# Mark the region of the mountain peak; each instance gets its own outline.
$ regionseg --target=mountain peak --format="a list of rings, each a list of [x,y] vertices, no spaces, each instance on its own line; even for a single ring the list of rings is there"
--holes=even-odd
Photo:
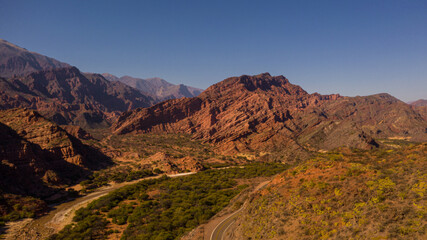
[[[297,85],[291,84],[283,75],[277,76],[272,76],[268,73],[263,73],[256,75],[243,75],[239,77],[234,77],[228,78],[218,83],[213,85],[201,94],[204,95],[211,95],[215,96],[220,95],[235,95],[240,92],[240,93],[247,92],[264,92],[275,93],[285,95],[297,95],[302,94],[304,95],[309,94]]]

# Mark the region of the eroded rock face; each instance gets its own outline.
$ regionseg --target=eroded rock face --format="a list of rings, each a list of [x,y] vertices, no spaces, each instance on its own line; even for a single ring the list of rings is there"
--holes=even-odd
[[[267,73],[259,75],[235,77],[229,78],[210,87],[197,97],[171,100],[160,103],[152,107],[136,109],[122,114],[111,128],[117,134],[156,132],[179,132],[192,134],[194,138],[201,139],[216,145],[223,152],[249,151],[253,150],[264,151],[271,151],[282,149],[297,151],[304,149],[330,149],[340,146],[346,146],[364,148],[371,148],[377,145],[373,137],[407,136],[416,139],[426,139],[425,128],[427,124],[420,115],[413,111],[410,107],[389,95],[382,94],[365,97],[343,97],[337,94],[327,95],[309,94],[300,87],[292,84],[284,76],[274,76]]]
[[[45,197],[55,192],[55,188],[72,183],[86,175],[93,169],[104,167],[109,164],[109,159],[90,147],[85,145],[54,123],[44,118],[35,111],[26,109],[11,109],[0,111],[0,128],[2,139],[0,142],[0,172],[1,180],[0,188],[7,192],[16,194],[29,195],[40,197]]]
[[[68,125],[61,125],[61,129],[62,128],[69,134],[78,139],[85,140],[89,140],[94,138],[87,132],[82,128],[80,126]]]
[[[168,154],[163,152],[158,152],[143,161],[150,165],[152,169],[158,169],[166,173],[177,173],[187,171],[193,172],[197,172],[204,169],[204,168],[200,161],[195,159],[192,157],[188,156],[181,158],[174,158]]]

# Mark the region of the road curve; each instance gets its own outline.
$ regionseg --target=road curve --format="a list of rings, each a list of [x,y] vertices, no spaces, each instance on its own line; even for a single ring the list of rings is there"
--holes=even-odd
[[[72,222],[75,211],[82,207],[84,207],[91,202],[119,188],[145,180],[149,179],[160,178],[161,175],[158,176],[148,177],[129,182],[125,182],[104,187],[98,189],[93,192],[68,202],[65,202],[54,207],[54,209],[42,217],[35,219],[25,219],[15,222],[11,222],[7,224],[8,228],[6,229],[5,240],[24,239],[32,239],[36,240],[40,239],[44,239],[57,232],[63,228],[66,225]],[[173,178],[194,174],[195,172],[186,172],[188,173],[169,174],[166,176]]]
[[[231,214],[226,218],[221,221],[214,229],[210,237],[210,240],[221,240],[224,238],[225,234],[228,229],[235,221],[240,214],[240,213],[244,208],[247,202],[245,202],[240,209]],[[258,191],[266,186],[270,181],[266,181],[261,183],[251,192],[253,193]]]
[[[236,219],[239,215],[239,213],[243,210],[243,206],[238,210],[236,211],[232,214],[226,218],[216,226],[211,235],[210,240],[222,240],[227,229],[234,223]]]

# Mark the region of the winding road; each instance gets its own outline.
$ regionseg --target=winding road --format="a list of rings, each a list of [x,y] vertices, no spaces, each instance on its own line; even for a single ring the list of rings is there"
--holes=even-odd
[[[240,209],[233,213],[227,218],[218,224],[214,230],[211,235],[210,240],[222,240],[225,234],[225,233],[228,229],[235,221],[239,215],[239,214],[243,209],[243,205]]]
[[[61,204],[54,206],[52,211],[41,217],[36,219],[25,219],[15,222],[8,223],[5,238],[6,240],[25,239],[32,239],[36,240],[40,239],[44,239],[57,232],[67,225],[71,223],[74,216],[75,211],[85,206],[91,202],[119,188],[145,180],[150,179],[159,178],[162,176],[155,176],[136,180],[134,181],[115,184],[97,189],[97,190],[89,194]],[[179,177],[193,174],[196,172],[189,172],[187,173],[171,174],[167,177]]]
[[[227,217],[220,222],[214,229],[210,237],[210,240],[223,240],[225,235],[227,231],[233,224],[239,216],[241,211],[242,211],[247,203],[247,200],[242,206],[241,208],[232,213]],[[261,183],[251,192],[253,193],[265,187],[270,181],[266,181]]]

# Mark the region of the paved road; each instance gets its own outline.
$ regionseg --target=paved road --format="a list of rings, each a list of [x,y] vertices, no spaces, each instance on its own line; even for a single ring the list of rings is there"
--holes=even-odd
[[[244,209],[246,202],[245,202],[240,209],[236,211],[223,220],[216,226],[211,235],[210,240],[222,240],[224,237],[226,232],[232,225],[240,215],[240,212]],[[266,181],[261,183],[251,192],[253,193],[265,187],[270,181]]]
[[[211,236],[210,240],[222,240],[226,231],[235,221],[240,214],[239,214],[243,209],[243,205],[240,209],[235,212],[218,224],[212,233]]]

